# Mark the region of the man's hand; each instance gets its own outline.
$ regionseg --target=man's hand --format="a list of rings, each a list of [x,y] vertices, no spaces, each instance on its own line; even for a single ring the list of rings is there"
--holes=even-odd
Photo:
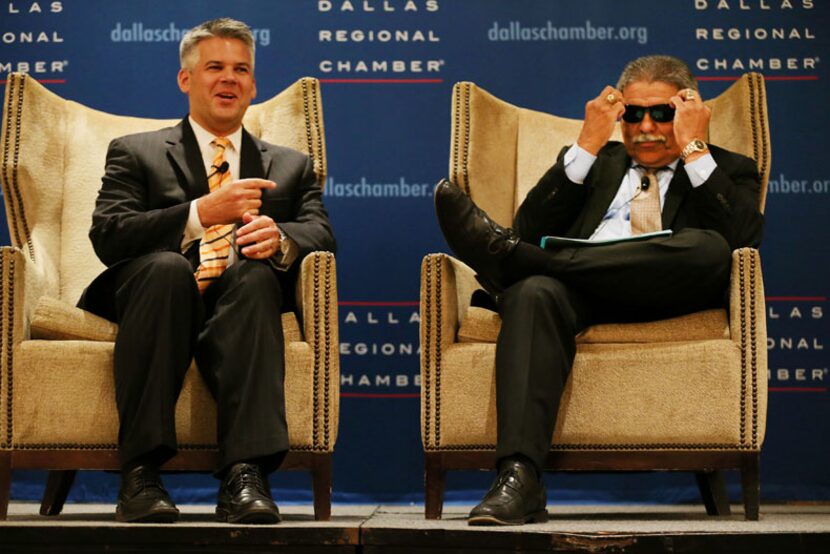
[[[243,218],[243,214],[248,213],[256,215],[261,204],[262,189],[276,188],[275,182],[262,179],[242,179],[224,185],[218,189],[198,199],[196,205],[200,222],[205,228],[219,224],[231,224]]]
[[[281,236],[275,222],[269,216],[246,213],[241,217],[244,225],[238,228],[236,234],[236,243],[241,248],[240,253],[250,259],[267,259],[280,249]]]
[[[585,120],[576,144],[591,154],[596,155],[603,146],[607,143],[613,132],[616,123],[625,111],[624,100],[621,92],[610,86],[606,86],[599,96],[586,103],[585,110]]]
[[[675,139],[678,147],[682,149],[694,139],[705,140],[711,113],[710,108],[704,105],[698,92],[690,89],[682,89],[675,95],[671,97],[669,101],[676,110],[673,125]],[[693,153],[686,161],[687,163],[704,154],[702,153]]]

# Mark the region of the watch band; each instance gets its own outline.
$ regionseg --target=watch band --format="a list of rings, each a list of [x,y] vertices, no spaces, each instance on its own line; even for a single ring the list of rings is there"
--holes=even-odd
[[[685,161],[687,157],[693,153],[698,152],[706,152],[708,148],[707,144],[703,140],[699,139],[692,139],[682,150],[680,156],[683,161]]]

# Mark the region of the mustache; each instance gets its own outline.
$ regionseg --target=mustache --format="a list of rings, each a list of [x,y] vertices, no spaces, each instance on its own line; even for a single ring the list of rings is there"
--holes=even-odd
[[[634,144],[645,142],[661,142],[666,143],[667,139],[664,135],[643,133],[635,136],[632,140]]]

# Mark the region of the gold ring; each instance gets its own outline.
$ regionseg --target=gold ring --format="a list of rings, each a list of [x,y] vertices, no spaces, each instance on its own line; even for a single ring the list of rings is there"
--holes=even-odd
[[[695,97],[695,91],[688,89],[685,94],[685,99],[688,100],[693,100]]]
[[[617,98],[615,94],[613,93],[609,93],[606,97],[606,101],[610,104],[614,104],[617,100]]]

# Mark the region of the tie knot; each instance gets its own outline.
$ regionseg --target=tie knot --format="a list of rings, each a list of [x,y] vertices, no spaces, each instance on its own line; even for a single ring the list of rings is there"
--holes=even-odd
[[[230,145],[229,139],[225,137],[216,137],[211,143],[213,146],[221,148],[224,150]]]

